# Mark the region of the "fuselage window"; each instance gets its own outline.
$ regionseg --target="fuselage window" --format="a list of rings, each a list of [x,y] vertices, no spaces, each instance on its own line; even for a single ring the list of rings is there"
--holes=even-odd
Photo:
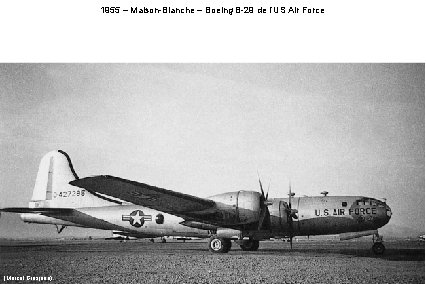
[[[342,207],[346,207],[347,206],[347,202],[342,202]]]
[[[161,214],[157,214],[155,220],[157,224],[163,224],[164,222],[164,216]]]

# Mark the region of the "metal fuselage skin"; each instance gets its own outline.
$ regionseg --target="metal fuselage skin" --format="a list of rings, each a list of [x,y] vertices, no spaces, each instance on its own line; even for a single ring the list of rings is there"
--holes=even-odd
[[[300,236],[319,235],[338,234],[348,232],[355,232],[371,230],[375,230],[383,226],[389,222],[392,213],[390,207],[383,202],[376,199],[358,196],[318,196],[314,197],[300,197],[292,198],[292,208],[297,210],[298,219],[293,219],[293,235]],[[271,223],[272,230],[276,233],[288,232],[289,228],[286,219],[286,214],[281,208],[283,203],[288,203],[288,199],[273,199],[273,204],[269,207],[271,218]]]
[[[263,238],[297,236],[322,235],[364,231],[377,229],[387,224],[391,216],[391,210],[384,202],[371,198],[356,196],[317,196],[313,197],[296,197],[291,199],[292,209],[296,209],[298,219],[293,219],[293,226],[290,228],[285,207],[288,202],[288,198],[277,198],[270,200],[272,204],[268,206],[270,214],[270,227],[264,231]],[[63,225],[84,227],[125,232],[130,236],[141,237],[172,236],[182,236],[207,238],[216,232],[189,227],[180,224],[184,219],[173,215],[137,205],[116,205],[114,206],[75,208],[72,216],[61,216],[49,217],[33,213],[21,214],[21,218],[26,222]],[[253,228],[248,231],[243,229],[241,232],[242,236],[248,236],[253,232]]]
[[[32,213],[21,214],[21,218],[26,222],[33,223],[52,224],[83,227],[124,232],[131,236],[142,238],[147,237],[172,236],[182,236],[206,238],[212,234],[208,231],[189,227],[180,224],[184,219],[176,216],[141,206],[133,205],[119,205],[115,206],[76,208],[74,216],[58,216],[54,218]],[[163,216],[163,223],[157,223],[159,216]]]

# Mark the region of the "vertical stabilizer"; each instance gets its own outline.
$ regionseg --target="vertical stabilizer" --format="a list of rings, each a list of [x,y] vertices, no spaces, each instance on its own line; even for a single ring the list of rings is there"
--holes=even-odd
[[[69,182],[78,179],[78,177],[74,169],[68,154],[61,150],[48,152],[41,160],[36,180],[32,197],[29,206],[31,208],[51,207],[54,208],[68,208],[97,207],[121,204],[117,201],[103,196],[95,196],[86,190],[70,185]]]

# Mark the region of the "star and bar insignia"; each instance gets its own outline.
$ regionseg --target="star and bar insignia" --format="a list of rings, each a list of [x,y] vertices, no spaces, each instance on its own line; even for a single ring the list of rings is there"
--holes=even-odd
[[[142,227],[146,220],[147,221],[152,221],[152,215],[144,215],[143,211],[139,210],[135,210],[131,212],[130,215],[122,215],[122,221],[129,221],[129,222],[132,226],[137,227],[137,228]]]

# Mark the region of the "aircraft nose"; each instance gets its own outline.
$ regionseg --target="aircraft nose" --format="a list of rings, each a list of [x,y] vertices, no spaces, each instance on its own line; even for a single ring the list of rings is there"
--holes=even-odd
[[[386,206],[386,214],[389,220],[391,218],[392,214],[391,208],[387,205]]]

